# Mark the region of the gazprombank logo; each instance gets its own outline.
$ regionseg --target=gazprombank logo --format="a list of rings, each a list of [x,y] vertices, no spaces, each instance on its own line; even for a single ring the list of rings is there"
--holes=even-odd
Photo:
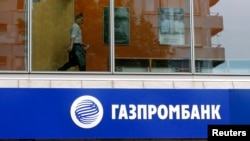
[[[101,122],[103,115],[103,108],[101,102],[93,96],[85,95],[78,98],[72,103],[70,112],[73,122],[78,126],[82,128],[86,128],[87,129],[92,128],[96,126]]]

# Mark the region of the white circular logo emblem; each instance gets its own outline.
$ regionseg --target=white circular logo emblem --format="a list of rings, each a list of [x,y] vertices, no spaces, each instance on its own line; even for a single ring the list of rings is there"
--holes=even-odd
[[[73,122],[78,126],[82,128],[86,128],[87,129],[92,128],[98,125],[102,119],[103,115],[103,109],[102,105],[99,100],[94,97],[87,95],[77,98],[73,103],[72,103],[70,112]]]

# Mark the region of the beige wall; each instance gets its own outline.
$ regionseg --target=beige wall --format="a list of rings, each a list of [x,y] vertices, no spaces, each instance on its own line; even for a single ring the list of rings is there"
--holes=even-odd
[[[32,19],[33,19],[32,24],[32,71],[52,71],[56,70],[59,66],[63,65],[67,60],[67,56],[66,49],[69,39],[69,30],[74,18],[73,7],[73,0],[39,0],[41,1],[33,4]]]
[[[194,76],[190,75],[186,76],[185,75],[181,76],[167,75],[109,75],[103,75],[99,74],[95,75],[69,74],[48,74],[50,75],[42,74],[0,74],[0,88],[115,88],[120,88],[131,89],[135,88],[144,89],[250,89],[250,76]]]

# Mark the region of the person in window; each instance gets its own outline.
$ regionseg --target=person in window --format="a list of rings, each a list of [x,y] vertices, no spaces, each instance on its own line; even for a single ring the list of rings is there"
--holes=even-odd
[[[71,67],[74,66],[78,65],[80,71],[86,71],[86,51],[89,47],[89,45],[83,42],[82,39],[82,34],[81,30],[80,25],[83,24],[84,17],[82,13],[80,13],[75,17],[75,21],[73,24],[71,28],[70,37],[70,43],[68,47],[67,51],[69,54],[68,62],[67,62],[61,67],[56,70],[59,71],[65,71]]]
[[[184,21],[182,17],[182,15],[178,14],[175,15],[174,26],[174,33],[177,34],[184,34]]]
[[[167,18],[169,17],[167,13],[162,13],[161,15],[160,30],[161,34],[166,34],[170,32],[170,20]]]

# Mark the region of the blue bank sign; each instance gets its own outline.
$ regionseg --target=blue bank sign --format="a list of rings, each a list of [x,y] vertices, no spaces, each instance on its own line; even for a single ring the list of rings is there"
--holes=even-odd
[[[105,139],[128,138],[187,138],[207,138],[207,128],[209,124],[250,124],[249,106],[248,101],[250,101],[250,90],[212,90],[190,89],[55,89],[33,88],[2,88],[0,91],[0,139],[19,139],[26,138],[43,139],[84,138],[101,138]]]

